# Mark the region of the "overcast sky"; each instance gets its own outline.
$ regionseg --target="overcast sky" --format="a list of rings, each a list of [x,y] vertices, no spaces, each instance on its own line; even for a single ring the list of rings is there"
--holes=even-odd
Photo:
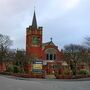
[[[37,18],[38,26],[43,26],[43,42],[51,41],[50,40],[51,36],[53,38],[53,42],[61,48],[65,45],[73,43],[74,44],[82,44],[84,40],[84,37],[89,36],[90,36],[90,0],[34,0],[0,0],[0,33],[2,34],[9,35],[10,37],[13,41],[13,48],[25,48],[25,41],[26,27],[27,27],[32,24],[32,19],[34,10],[34,6],[35,4],[35,9]]]

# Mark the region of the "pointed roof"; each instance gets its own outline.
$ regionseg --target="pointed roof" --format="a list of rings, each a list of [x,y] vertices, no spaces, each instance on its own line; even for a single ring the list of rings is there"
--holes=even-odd
[[[35,11],[34,12],[33,18],[32,25],[33,28],[37,28],[37,23]]]
[[[44,50],[45,46],[49,45],[56,46],[52,41],[44,43],[43,42],[42,47]]]

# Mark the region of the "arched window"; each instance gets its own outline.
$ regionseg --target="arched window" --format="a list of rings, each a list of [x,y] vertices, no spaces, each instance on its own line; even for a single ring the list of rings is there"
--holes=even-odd
[[[56,60],[56,50],[54,48],[50,48],[45,51],[46,55],[46,60]]]

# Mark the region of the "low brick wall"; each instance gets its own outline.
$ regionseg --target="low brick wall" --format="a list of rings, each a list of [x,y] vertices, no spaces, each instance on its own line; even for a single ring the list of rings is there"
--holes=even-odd
[[[5,75],[9,75],[17,77],[28,78],[45,78],[46,77],[45,74],[25,74],[13,73],[5,72],[4,72],[0,73],[0,74]],[[86,78],[90,78],[90,75],[80,75],[74,76],[68,75],[70,76],[57,75],[56,77],[55,75],[56,79],[75,79]]]
[[[36,74],[10,74],[13,76],[26,78],[45,78],[45,76],[44,75]]]
[[[71,76],[67,76],[60,75],[56,76],[56,79],[75,79],[86,78],[90,78],[90,75],[83,75]]]
[[[4,63],[0,63],[0,72],[5,72],[6,71],[6,67]]]

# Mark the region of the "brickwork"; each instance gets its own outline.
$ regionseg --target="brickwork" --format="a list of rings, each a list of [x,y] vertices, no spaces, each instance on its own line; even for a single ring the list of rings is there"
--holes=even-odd
[[[47,65],[45,67],[43,64],[43,70],[44,70],[46,74],[53,74],[55,70],[54,71],[54,66],[57,61],[62,61],[63,55],[64,54],[60,51],[59,50],[57,46],[53,43],[52,38],[51,41],[46,43],[42,43],[42,36],[43,28],[41,27],[37,27],[37,22],[35,13],[34,11],[33,22],[32,20],[32,25],[27,28],[26,31],[26,53],[31,56],[44,61],[48,61]],[[25,67],[29,70],[28,71],[32,70],[30,65],[28,65]]]

